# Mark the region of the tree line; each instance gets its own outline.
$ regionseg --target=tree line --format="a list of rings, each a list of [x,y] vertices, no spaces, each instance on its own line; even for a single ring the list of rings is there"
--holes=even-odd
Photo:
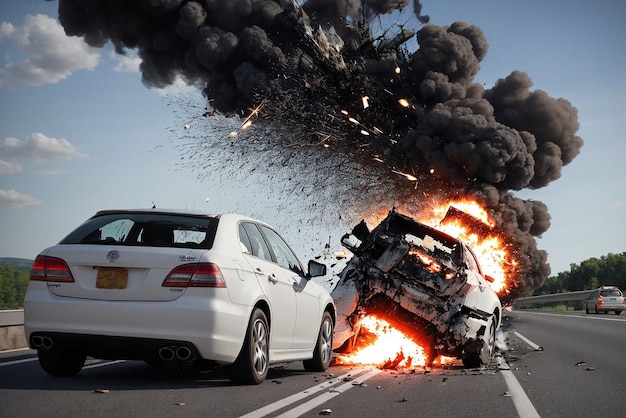
[[[610,253],[599,258],[590,258],[580,263],[580,265],[575,264],[571,264],[569,271],[562,272],[548,278],[543,286],[534,291],[533,296],[557,293],[561,293],[594,289],[604,285],[614,285],[623,291],[626,291],[626,252],[619,254],[614,254]]]

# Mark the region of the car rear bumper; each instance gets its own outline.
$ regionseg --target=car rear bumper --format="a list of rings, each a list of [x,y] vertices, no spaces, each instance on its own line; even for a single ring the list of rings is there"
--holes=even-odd
[[[232,363],[239,353],[246,333],[250,312],[248,306],[232,304],[231,300],[185,295],[173,301],[164,302],[102,301],[59,297],[52,295],[43,284],[42,288],[38,290],[31,286],[24,307],[26,337],[31,349],[46,349],[50,343],[52,347],[71,349],[99,358],[155,359],[159,357],[159,350],[164,347],[172,347],[175,354],[178,347],[185,347],[181,352],[181,359],[191,356],[224,363]]]

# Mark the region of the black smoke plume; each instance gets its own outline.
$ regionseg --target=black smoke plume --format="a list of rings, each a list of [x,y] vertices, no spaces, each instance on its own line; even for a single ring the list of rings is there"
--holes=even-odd
[[[223,170],[236,159],[244,170],[262,152],[274,149],[271,167],[282,170],[290,168],[294,194],[318,193],[328,200],[351,193],[356,213],[377,207],[405,206],[419,211],[436,202],[461,196],[480,198],[495,218],[499,228],[514,242],[520,267],[504,301],[511,300],[540,286],[550,273],[546,252],[537,249],[535,239],[548,229],[551,217],[542,202],[518,199],[511,191],[545,186],[561,176],[561,168],[573,160],[583,144],[578,132],[577,110],[565,99],[554,99],[541,90],[531,91],[532,83],[527,73],[515,71],[487,89],[473,81],[489,48],[481,28],[458,21],[444,27],[429,24],[419,0],[309,0],[303,3],[293,0],[59,0],[59,16],[67,34],[81,36],[93,47],[112,42],[119,54],[135,49],[142,60],[142,81],[148,87],[166,87],[179,77],[202,86],[207,102],[205,115],[237,115],[254,119],[256,130],[234,139],[209,140],[209,147],[219,148],[225,142],[241,152],[221,164],[205,154],[207,170]],[[421,28],[416,32],[405,25],[383,24],[392,12]],[[298,175],[310,155],[317,155],[316,167]],[[324,204],[314,209],[324,213]]]

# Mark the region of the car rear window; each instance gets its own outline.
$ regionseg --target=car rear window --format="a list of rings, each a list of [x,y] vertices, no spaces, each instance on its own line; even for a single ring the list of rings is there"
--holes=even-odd
[[[613,289],[609,290],[602,290],[601,293],[602,296],[622,296],[622,294],[620,290],[616,289]]]
[[[97,215],[88,220],[63,239],[60,244],[115,245],[193,248],[210,249],[214,241],[218,220],[212,217],[200,217],[174,214],[121,212]]]

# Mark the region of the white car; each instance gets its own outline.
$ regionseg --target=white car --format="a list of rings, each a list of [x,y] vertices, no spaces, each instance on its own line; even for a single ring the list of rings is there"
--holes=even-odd
[[[46,249],[37,256],[32,269],[24,307],[26,337],[30,347],[37,350],[41,367],[53,376],[72,376],[79,372],[88,356],[104,359],[135,359],[153,363],[226,365],[231,381],[244,384],[259,384],[265,379],[270,363],[303,360],[306,371],[324,371],[330,364],[335,308],[328,291],[310,279],[326,274],[326,266],[310,260],[307,273],[290,247],[271,226],[259,221],[236,214],[209,215],[195,212],[146,209],[99,211],[56,245]]]
[[[360,321],[366,314],[374,314],[405,329],[414,340],[424,343],[428,361],[432,362],[438,354],[461,358],[466,367],[474,368],[489,365],[494,355],[496,330],[500,327],[502,310],[500,299],[490,285],[493,280],[484,274],[474,253],[462,241],[392,210],[376,228],[370,231],[364,221],[357,225],[349,235],[344,236],[342,242],[354,255],[340,275],[340,279],[331,293],[338,309],[333,349],[338,352],[350,352],[354,346],[360,329]]]

